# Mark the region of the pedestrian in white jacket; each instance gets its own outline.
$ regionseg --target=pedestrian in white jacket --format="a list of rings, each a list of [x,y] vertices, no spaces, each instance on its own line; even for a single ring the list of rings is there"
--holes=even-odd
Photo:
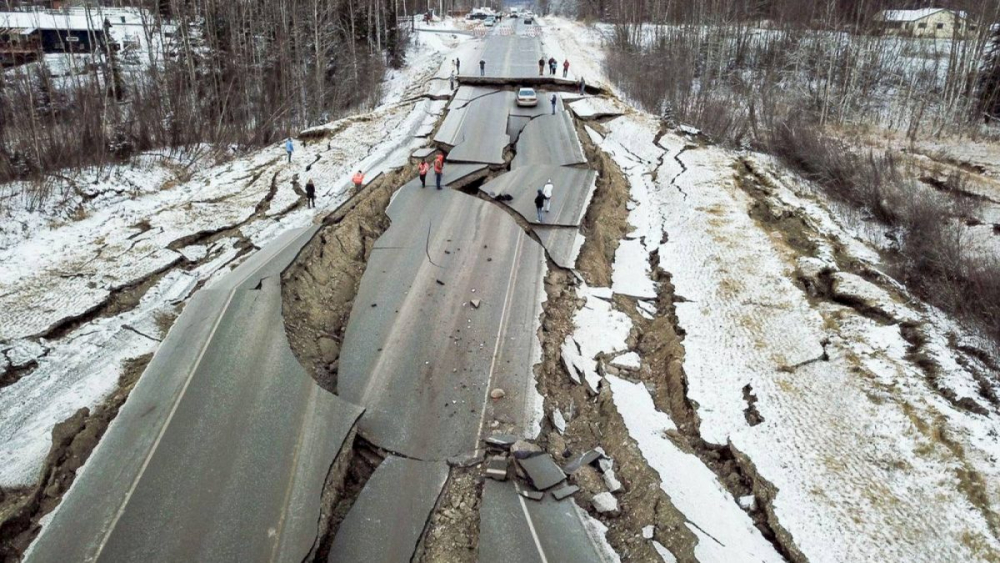
[[[542,189],[542,193],[545,199],[544,210],[546,213],[550,212],[550,208],[553,191],[554,187],[550,178]]]

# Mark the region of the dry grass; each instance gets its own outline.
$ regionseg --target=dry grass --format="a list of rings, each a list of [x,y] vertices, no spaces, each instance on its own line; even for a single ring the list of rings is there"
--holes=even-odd
[[[898,241],[890,257],[896,276],[921,298],[968,321],[984,332],[1000,349],[1000,260],[970,250],[963,231],[955,219],[967,214],[965,198],[949,195],[962,190],[960,177],[948,178],[946,194],[917,189],[916,181],[890,153],[853,152],[836,140],[822,134],[820,128],[809,123],[792,119],[780,124],[772,130],[769,141],[769,149],[785,163],[822,188],[828,196],[846,204],[892,229]]]

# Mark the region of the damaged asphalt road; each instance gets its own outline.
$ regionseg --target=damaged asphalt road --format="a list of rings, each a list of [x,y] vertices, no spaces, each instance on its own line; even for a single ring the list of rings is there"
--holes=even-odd
[[[512,214],[522,210],[452,190],[423,189],[413,180],[397,190],[386,210],[392,225],[365,252],[366,266],[343,337],[335,395],[321,388],[300,365],[283,332],[280,276],[319,229],[293,231],[267,246],[213,288],[200,291],[178,321],[75,484],[27,554],[28,561],[347,560],[410,561],[419,550],[437,504],[454,472],[483,462],[483,437],[500,432],[535,437],[540,430],[542,409],[533,370],[542,357],[539,339],[545,278],[551,257]],[[572,497],[573,486],[528,501],[509,483],[488,485],[488,496],[478,487],[480,532],[492,548],[478,551],[479,561],[492,562],[508,556],[504,545],[517,544],[527,560],[600,562],[607,560]],[[544,165],[561,190],[553,210],[561,228],[577,233],[593,190],[593,174],[563,165],[580,164],[579,142],[561,138],[557,150],[518,163],[522,175]],[[326,492],[356,453],[355,432],[385,459],[361,480],[330,530],[319,529],[327,517]],[[500,154],[491,139],[467,143],[461,165],[447,164],[472,175],[487,165],[511,166],[506,118],[499,123]],[[485,41],[485,51],[496,54],[500,71],[534,67],[534,55],[521,64],[526,41],[538,51],[537,39],[496,37]],[[498,109],[486,102],[467,104],[459,129],[477,124],[477,107]],[[563,262],[571,262],[581,239],[570,237]],[[525,143],[545,141],[528,133],[541,127],[542,120],[520,137]],[[574,134],[566,115],[558,134]],[[506,96],[485,96],[479,100],[506,101]],[[505,510],[512,501],[522,509]]]
[[[27,554],[28,561],[222,561],[241,560],[302,561],[314,544],[323,483],[331,466],[344,450],[362,409],[322,391],[293,356],[280,322],[281,300],[278,276],[316,232],[315,228],[288,231],[210,289],[199,292],[177,322],[74,485]]]

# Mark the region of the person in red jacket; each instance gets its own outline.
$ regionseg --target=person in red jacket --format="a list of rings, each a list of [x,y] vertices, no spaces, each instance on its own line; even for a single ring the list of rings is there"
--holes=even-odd
[[[356,191],[360,191],[361,188],[364,181],[364,176],[363,171],[359,170],[353,175],[352,181]]]
[[[562,66],[563,66],[563,78],[567,78],[568,72],[569,66],[570,68],[570,63],[567,58],[564,62]]]
[[[421,161],[418,165],[418,172],[421,183],[421,187],[424,188],[426,187],[426,176],[429,170],[429,164],[425,161]]]
[[[437,155],[434,164],[434,169],[436,177],[436,185],[438,190],[442,190],[442,179],[444,163],[444,159],[445,157],[443,153]]]

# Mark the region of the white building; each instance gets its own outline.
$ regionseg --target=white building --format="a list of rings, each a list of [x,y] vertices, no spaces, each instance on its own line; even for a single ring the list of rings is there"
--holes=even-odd
[[[976,31],[977,27],[974,23],[968,21],[967,14],[963,12],[940,8],[926,8],[913,10],[888,10],[880,12],[875,19],[887,33],[928,38],[939,38],[943,39],[956,37],[963,38]]]

